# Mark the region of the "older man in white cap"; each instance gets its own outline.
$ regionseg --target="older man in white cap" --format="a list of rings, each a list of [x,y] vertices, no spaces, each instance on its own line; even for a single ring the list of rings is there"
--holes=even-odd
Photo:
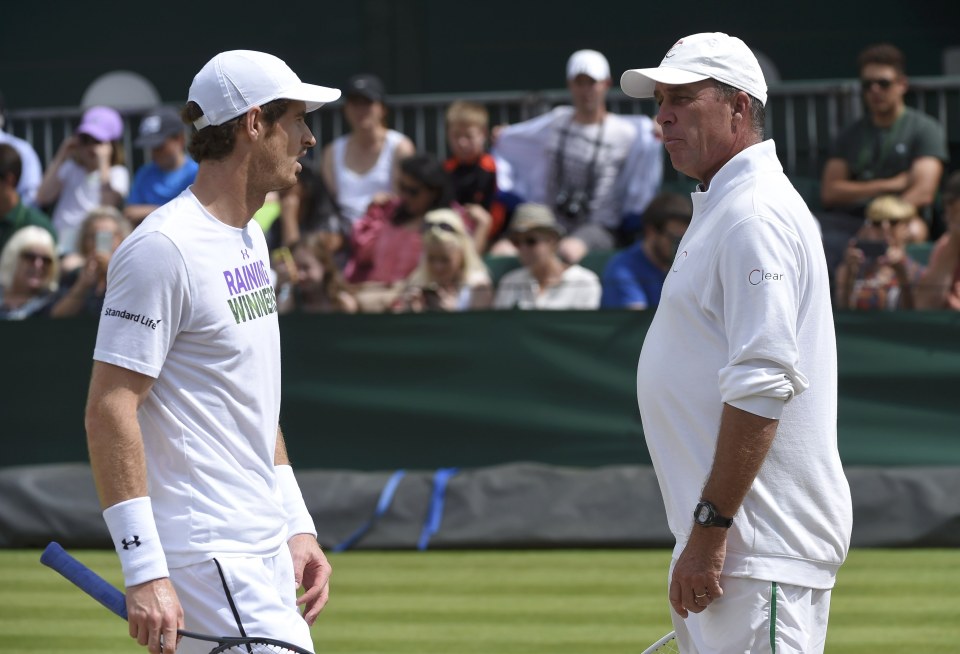
[[[280,405],[280,352],[276,302],[269,273],[269,254],[263,233],[251,219],[268,192],[295,185],[302,155],[316,142],[305,122],[305,114],[339,97],[339,90],[303,83],[283,61],[258,51],[228,51],[215,56],[194,78],[184,116],[195,128],[189,151],[200,166],[193,186],[149,216],[121,246],[111,260],[86,414],[90,458],[106,522],[123,566],[131,635],[154,654],[178,651],[177,628],[218,635],[281,638],[313,652],[309,628],[327,601],[330,567],[316,541],[316,531],[289,464],[278,420]],[[178,650],[199,652],[185,638]],[[297,599],[298,585],[306,591]]]
[[[741,40],[718,32],[685,36],[668,51],[659,67],[625,71],[620,85],[632,97],[655,97],[665,146],[676,169],[702,182],[692,195],[694,214],[664,286],[661,303],[646,336],[639,362],[637,387],[644,432],[664,498],[669,525],[676,538],[669,591],[677,637],[682,652],[823,652],[831,589],[849,547],[852,502],[837,449],[837,358],[827,270],[820,236],[813,216],[782,171],[773,142],[762,140],[767,89],[757,59]]]
[[[662,150],[652,122],[648,116],[624,117],[607,112],[606,97],[611,86],[609,63],[602,54],[594,50],[578,50],[567,61],[566,78],[573,106],[561,106],[542,116],[500,129],[497,133],[494,154],[509,165],[504,168],[512,171],[512,179],[498,176],[501,187],[528,201],[548,205],[567,232],[559,245],[559,253],[567,263],[577,263],[589,250],[610,250],[621,244],[621,224],[625,213],[641,213],[658,189],[662,178]],[[500,242],[493,251],[503,252],[507,244]]]

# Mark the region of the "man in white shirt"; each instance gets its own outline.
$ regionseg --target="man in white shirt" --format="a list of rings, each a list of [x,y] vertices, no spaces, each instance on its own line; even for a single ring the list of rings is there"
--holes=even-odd
[[[260,52],[232,51],[218,54],[195,76],[182,117],[195,128],[189,151],[199,167],[195,183],[145,219],[115,253],[110,266],[86,414],[90,459],[107,524],[123,566],[131,636],[155,654],[190,651],[190,641],[176,642],[177,628],[223,636],[253,636],[281,639],[313,651],[309,628],[327,601],[330,567],[316,540],[316,530],[291,469],[279,425],[280,395],[280,352],[276,302],[269,273],[269,254],[263,232],[251,219],[268,192],[294,186],[301,167],[299,160],[316,142],[305,122],[305,114],[339,97],[339,90],[305,84],[280,59]]]
[[[676,539],[668,594],[678,641],[682,652],[823,652],[831,589],[848,550],[852,518],[850,494],[837,449],[837,357],[826,262],[815,219],[781,170],[773,141],[762,141],[767,88],[756,57],[741,40],[718,32],[684,37],[669,50],[658,68],[626,70],[620,82],[627,95],[656,98],[664,145],[676,169],[702,182],[692,195],[694,213],[663,288],[661,303],[647,333],[638,365],[638,397],[645,435],[664,499],[669,525]]]
[[[552,209],[566,233],[559,246],[560,255],[567,263],[578,263],[589,250],[609,250],[618,246],[622,219],[626,213],[641,213],[656,192],[662,180],[662,148],[656,137],[652,121],[646,116],[623,117],[606,111],[606,97],[611,85],[609,64],[602,54],[594,50],[578,50],[568,58],[566,76],[572,106],[561,106],[542,116],[497,130],[494,155],[508,163],[503,169],[512,171],[512,178],[497,176],[502,188],[530,202],[546,205]],[[499,243],[496,252],[507,253]]]

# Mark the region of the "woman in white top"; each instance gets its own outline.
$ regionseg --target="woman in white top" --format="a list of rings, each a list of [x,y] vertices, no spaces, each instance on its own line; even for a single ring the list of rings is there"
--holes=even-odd
[[[124,151],[120,142],[124,129],[122,119],[117,111],[109,107],[95,106],[85,112],[78,127],[73,135],[64,140],[46,171],[36,195],[37,204],[41,207],[57,203],[52,213],[53,222],[58,234],[58,242],[61,254],[69,254],[76,251],[78,234],[82,223],[90,212],[102,206],[120,207],[129,191],[130,175],[124,163]]]
[[[410,139],[399,132],[387,128],[384,88],[380,80],[372,75],[357,75],[350,79],[344,91],[344,114],[351,130],[349,134],[337,138],[324,149],[322,170],[324,181],[339,206],[344,217],[352,224],[362,216],[376,194],[395,194],[398,165],[400,160],[414,153],[415,149]]]
[[[601,294],[600,280],[595,273],[577,264],[566,264],[558,254],[559,243],[564,231],[550,208],[544,205],[532,203],[522,203],[516,208],[511,222],[509,238],[517,250],[517,256],[523,266],[506,274],[499,282],[494,301],[494,309],[517,309],[590,310],[599,308]]]

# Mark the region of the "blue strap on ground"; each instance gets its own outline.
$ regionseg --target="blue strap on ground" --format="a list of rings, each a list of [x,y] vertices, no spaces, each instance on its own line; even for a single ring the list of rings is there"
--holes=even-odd
[[[418,545],[419,550],[426,550],[430,539],[439,529],[443,513],[446,489],[450,478],[458,472],[456,467],[450,468],[441,468],[436,471],[434,476],[432,494],[427,516],[421,534]]]
[[[405,475],[405,470],[400,469],[394,472],[385,485],[380,494],[376,507],[374,515],[350,536],[342,542],[332,548],[331,552],[340,552],[348,549],[354,546],[372,527],[380,517],[386,513],[392,501],[398,486],[400,482]]]

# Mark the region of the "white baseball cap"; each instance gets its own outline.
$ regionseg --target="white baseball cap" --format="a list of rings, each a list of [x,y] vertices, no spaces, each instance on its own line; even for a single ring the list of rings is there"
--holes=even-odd
[[[584,74],[597,81],[602,81],[610,78],[610,70],[608,62],[604,55],[595,50],[584,49],[574,52],[567,61],[567,79],[571,80],[580,74]]]
[[[679,39],[666,54],[658,68],[633,69],[625,71],[621,77],[621,88],[629,96],[640,98],[653,97],[655,82],[674,85],[692,83],[712,78],[741,90],[765,104],[767,99],[767,87],[757,58],[741,39],[718,32],[696,34]]]
[[[245,50],[221,52],[208,62],[195,76],[188,93],[188,100],[197,103],[203,112],[202,116],[194,121],[194,126],[199,130],[209,125],[219,125],[248,111],[252,108],[279,99],[305,101],[307,112],[314,111],[326,103],[337,100],[342,93],[337,89],[304,83],[281,59],[267,53]]]

